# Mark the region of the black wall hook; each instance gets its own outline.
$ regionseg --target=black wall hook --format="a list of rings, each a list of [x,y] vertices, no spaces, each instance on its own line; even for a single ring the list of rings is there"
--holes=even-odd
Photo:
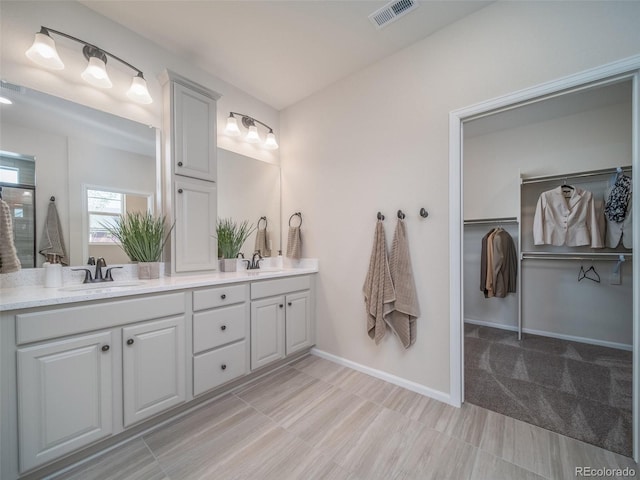
[[[382,221],[386,218],[385,217],[381,212],[377,212],[377,219]]]
[[[55,202],[55,196],[51,196],[50,199],[51,202]]]
[[[428,213],[424,207],[420,209],[419,213],[422,218],[427,218],[429,214]]]
[[[301,227],[302,223],[302,217],[301,212],[296,212],[290,216],[289,221],[289,225],[291,228],[291,222],[294,216],[295,218],[295,216],[299,217],[300,221],[300,225],[299,223],[298,227]]]
[[[401,211],[403,210],[398,210],[397,215],[398,218],[401,219],[405,219],[405,214]]]

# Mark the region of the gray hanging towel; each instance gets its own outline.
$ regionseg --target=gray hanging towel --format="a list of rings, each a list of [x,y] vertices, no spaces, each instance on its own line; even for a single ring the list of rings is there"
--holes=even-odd
[[[54,263],[60,263],[64,265],[68,265],[68,261],[64,244],[61,226],[55,202],[51,201],[48,208],[47,216],[45,220],[44,229],[39,246],[39,253],[43,255],[47,261]]]
[[[388,321],[389,325],[396,334],[405,348],[409,348],[416,340],[417,331],[416,320],[420,315],[420,311],[414,278],[412,270],[406,229],[404,220],[398,219],[392,244],[389,262],[390,272],[395,290],[396,299],[394,305],[394,309]]]
[[[378,344],[385,334],[386,330],[386,324],[393,309],[393,303],[396,297],[390,273],[389,264],[387,255],[385,235],[382,221],[378,221],[376,225],[374,240],[369,266],[363,287],[363,291],[367,316],[367,327],[368,335]]]
[[[286,256],[290,258],[299,259],[301,258],[301,246],[302,248],[301,231],[300,226],[289,226],[288,237],[287,249]]]
[[[268,246],[269,244],[268,233],[266,228],[261,228],[257,230],[254,251],[260,252],[261,255],[265,257],[271,257],[271,251]]]
[[[7,202],[0,199],[0,273],[11,273],[20,270],[21,265],[14,242],[14,233],[12,223],[11,209]]]

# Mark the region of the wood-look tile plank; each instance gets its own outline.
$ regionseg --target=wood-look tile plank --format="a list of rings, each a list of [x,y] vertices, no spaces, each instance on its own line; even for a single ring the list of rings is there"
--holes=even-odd
[[[632,459],[592,445],[561,435],[551,432],[550,450],[551,458],[551,478],[560,480],[563,479],[576,477],[576,467],[588,467],[596,469],[603,468],[623,469],[627,467],[633,468],[637,474],[639,471],[638,466]]]
[[[169,480],[142,439],[135,439],[97,458],[80,465],[65,473],[55,477],[56,480],[119,480],[123,479],[134,480]]]
[[[460,409],[401,387],[395,386],[383,403],[384,406],[403,414],[413,419],[418,421],[424,425],[437,431],[444,432],[454,419],[460,415]]]
[[[487,419],[481,442],[480,449],[504,460],[510,462],[544,477],[549,478],[551,474],[551,459],[550,448],[551,438],[554,433],[531,424],[494,412],[488,411]]]
[[[450,412],[450,415],[441,417],[442,419],[449,418],[445,426],[444,422],[436,422],[435,430],[439,430],[439,427],[444,426],[443,432],[449,435],[462,440],[477,447],[480,445],[488,414],[488,410],[468,403],[464,403],[461,408],[452,410],[443,408],[444,411]]]
[[[345,372],[353,371],[336,363],[313,355],[308,355],[290,365],[290,366],[307,374],[313,377],[327,382],[332,383],[333,379]]]
[[[478,449],[468,443],[424,426],[418,436],[414,440],[403,464],[395,473],[392,478],[399,480],[467,480],[471,477]]]
[[[541,476],[483,451],[478,452],[471,480],[544,480],[546,477]]]
[[[253,401],[252,405],[278,423],[288,424],[293,422],[297,419],[304,418],[337,389],[326,382],[314,379],[312,381],[291,392],[288,396],[277,402],[263,402],[262,399]]]
[[[328,380],[341,389],[359,396],[375,403],[382,404],[394,389],[394,385],[366,374],[350,369],[345,368],[341,373]]]

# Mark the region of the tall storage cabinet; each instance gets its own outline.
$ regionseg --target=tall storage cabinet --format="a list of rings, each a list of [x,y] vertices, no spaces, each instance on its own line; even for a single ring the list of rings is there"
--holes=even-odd
[[[217,242],[215,236],[215,228],[217,220],[217,146],[216,103],[220,95],[173,72],[165,71],[159,79],[163,85],[163,129],[164,135],[162,149],[162,179],[165,195],[163,202],[164,212],[168,219],[175,227],[165,249],[165,259],[168,263],[167,270],[172,274],[217,270]]]

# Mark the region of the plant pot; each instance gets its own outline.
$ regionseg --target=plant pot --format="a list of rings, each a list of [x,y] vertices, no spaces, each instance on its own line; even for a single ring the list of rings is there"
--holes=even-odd
[[[138,262],[138,279],[158,279],[160,275],[160,262]]]
[[[237,261],[234,257],[234,259],[224,259],[220,260],[220,271],[225,272],[233,272],[237,271]]]

